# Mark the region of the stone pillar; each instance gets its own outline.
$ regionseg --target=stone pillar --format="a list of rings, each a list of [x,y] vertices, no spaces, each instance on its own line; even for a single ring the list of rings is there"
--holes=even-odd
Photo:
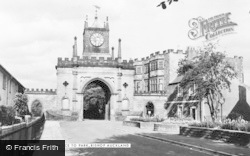
[[[76,111],[77,97],[76,99],[77,89],[77,78],[78,72],[77,74],[77,69],[78,68],[74,67],[72,72],[73,76],[73,90],[72,94],[73,92],[72,99],[72,105],[73,103],[72,107],[72,111]]]
[[[79,109],[78,114],[79,118],[78,116],[78,121],[83,121],[84,120],[83,117],[84,114],[82,113],[84,112],[83,107],[84,103],[83,105],[83,94],[79,94],[80,98],[79,102],[80,106],[80,111]]]
[[[118,94],[117,105],[118,106],[117,111],[121,111],[122,101],[122,88],[121,90],[122,86],[122,79],[121,81],[122,77],[122,74],[120,66],[118,69],[117,79],[118,77],[117,84],[117,90]]]
[[[117,82],[118,87],[117,85],[118,98],[117,103],[118,107],[117,111],[121,112],[119,111],[121,111],[122,101],[122,68],[121,70],[122,64],[121,49],[121,39],[117,40],[119,41],[118,46],[118,65],[119,63],[118,67]]]

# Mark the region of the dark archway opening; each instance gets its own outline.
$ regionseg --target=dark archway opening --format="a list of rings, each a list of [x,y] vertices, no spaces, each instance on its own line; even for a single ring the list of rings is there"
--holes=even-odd
[[[146,114],[149,116],[154,116],[154,106],[152,102],[150,100],[146,105]]]
[[[110,120],[110,102],[111,92],[108,86],[103,82],[99,80],[95,80],[88,84],[85,89],[83,95],[84,93],[83,105],[84,103],[83,115],[84,119],[99,119],[104,120],[102,119],[109,120]]]

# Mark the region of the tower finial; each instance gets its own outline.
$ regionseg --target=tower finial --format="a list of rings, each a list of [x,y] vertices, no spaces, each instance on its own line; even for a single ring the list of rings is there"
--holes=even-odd
[[[109,29],[108,16],[106,18],[106,29]]]
[[[114,60],[114,47],[112,47],[112,60]]]
[[[97,16],[97,8],[95,11],[95,19],[99,18]]]
[[[88,15],[86,15],[85,26],[85,28],[88,27]]]
[[[100,7],[96,5],[94,5],[95,9],[95,19],[99,18],[97,16],[97,10],[101,8]]]
[[[121,63],[121,58],[122,60],[121,53],[121,39],[119,37],[118,44],[118,63]]]
[[[75,35],[74,39],[73,52],[73,57],[77,57],[77,37]]]

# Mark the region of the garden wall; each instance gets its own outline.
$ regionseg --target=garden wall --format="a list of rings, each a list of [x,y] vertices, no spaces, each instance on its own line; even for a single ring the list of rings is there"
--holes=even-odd
[[[154,107],[154,115],[164,115],[165,111],[164,106],[164,104],[167,100],[167,96],[164,96],[160,95],[162,96],[155,94],[157,95],[145,95],[141,94],[143,95],[138,95],[134,96],[133,105],[133,111],[142,111],[144,114],[145,116],[146,112],[146,105],[150,100],[153,103]]]
[[[179,124],[167,123],[162,124],[164,123],[151,122],[147,122],[131,121],[123,121],[123,125],[126,126],[137,127],[143,129],[145,129],[155,131],[160,131],[170,134],[179,134],[180,128],[179,130],[180,125]]]
[[[226,130],[216,129],[206,128],[194,127],[188,126],[190,127],[181,126],[180,129],[180,135],[194,137],[200,138],[217,140],[221,140],[228,143],[231,143],[242,146],[250,146],[250,134],[249,132],[245,132],[230,130]]]
[[[43,131],[45,121],[45,117],[44,115],[41,117],[37,118],[34,120],[30,122],[17,124],[9,126],[4,126],[0,127],[0,140],[39,140]]]

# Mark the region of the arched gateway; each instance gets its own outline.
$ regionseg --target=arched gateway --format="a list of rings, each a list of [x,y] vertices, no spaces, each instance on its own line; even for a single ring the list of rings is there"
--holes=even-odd
[[[82,94],[83,92],[83,118],[86,119],[101,119],[110,120],[110,103],[112,91],[111,87],[105,81],[98,78],[97,78],[90,80],[83,88]]]
[[[57,72],[57,107],[61,108],[64,114],[69,116],[73,114],[78,114],[78,120],[87,119],[96,119],[115,120],[116,114],[120,114],[124,111],[122,105],[125,98],[128,101],[132,101],[134,90],[134,70],[133,61],[122,60],[121,53],[121,39],[118,40],[118,54],[115,58],[113,47],[110,54],[109,37],[109,30],[108,17],[105,26],[102,27],[99,23],[97,14],[91,27],[86,19],[83,34],[83,50],[81,55],[79,56],[77,52],[77,37],[74,38],[73,53],[72,58],[64,58],[66,59],[59,58],[56,66]],[[127,84],[127,86],[123,88],[123,84]],[[128,102],[125,106],[129,106]],[[127,107],[125,111],[129,111]]]

